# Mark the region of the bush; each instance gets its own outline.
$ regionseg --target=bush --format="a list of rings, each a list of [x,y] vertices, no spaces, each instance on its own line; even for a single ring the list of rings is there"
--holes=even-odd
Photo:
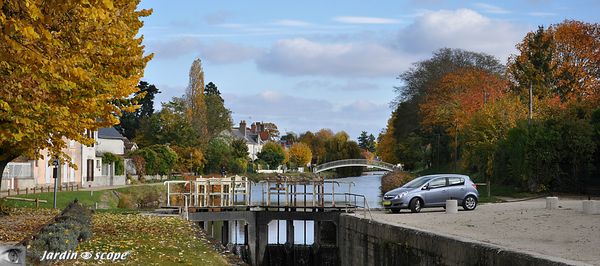
[[[135,204],[133,202],[130,195],[122,194],[120,195],[119,196],[119,201],[117,207],[123,209],[131,209],[135,208]]]
[[[408,172],[397,170],[396,171],[390,172],[382,176],[381,183],[381,188],[382,194],[387,192],[393,189],[401,186],[407,183],[415,178],[416,177]]]
[[[79,243],[89,239],[91,236],[91,211],[75,201],[67,206],[60,215],[56,217],[55,222],[42,228],[31,243],[31,246],[28,251],[28,258],[34,261],[38,261],[44,251],[61,252],[75,249]]]

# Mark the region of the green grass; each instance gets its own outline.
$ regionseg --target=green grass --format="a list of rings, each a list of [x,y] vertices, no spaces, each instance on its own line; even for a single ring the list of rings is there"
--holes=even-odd
[[[137,210],[125,209],[121,209],[117,207],[118,203],[118,198],[113,191],[115,191],[121,194],[126,194],[134,197],[142,195],[152,190],[162,189],[162,185],[158,184],[147,184],[149,185],[137,186],[133,186],[114,189],[100,190],[91,192],[89,191],[63,191],[57,193],[57,209],[64,209],[69,203],[76,199],[82,204],[91,208],[94,208],[97,202],[99,209],[105,209],[101,211],[117,213],[127,212],[134,212]],[[53,208],[53,192],[46,192],[44,193],[30,194],[26,195],[22,194],[13,196],[16,197],[34,199],[36,198],[47,201],[47,203],[40,203],[41,208]],[[21,208],[24,207],[35,207],[35,203],[15,200],[7,200],[6,204],[11,207]]]
[[[92,195],[89,191],[65,191],[57,193],[57,208],[64,209],[69,203],[76,199],[81,203],[89,207],[93,207],[96,202],[102,202],[103,196],[107,193],[111,193],[107,190],[103,190],[101,191],[94,191]],[[40,207],[45,208],[52,208],[54,200],[53,192],[46,192],[42,193],[23,195],[23,194],[14,196],[14,197],[34,199],[37,198],[41,200],[46,200],[48,203],[40,203]],[[13,200],[7,200],[7,204],[12,207],[35,207],[35,202],[29,202]],[[116,207],[116,201],[110,203],[109,201],[110,207]]]

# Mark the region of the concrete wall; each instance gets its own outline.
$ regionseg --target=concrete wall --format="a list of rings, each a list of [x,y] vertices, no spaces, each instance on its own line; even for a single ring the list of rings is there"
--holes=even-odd
[[[91,187],[95,187],[114,186],[118,186],[125,185],[126,183],[126,179],[125,175],[120,175],[122,176],[114,176],[112,179],[112,185],[111,182],[111,177],[109,176],[96,176],[94,177],[94,181],[90,182],[85,181],[85,179],[82,183],[83,188]]]
[[[565,265],[578,264],[571,261],[507,250],[498,246],[456,237],[439,235],[414,229],[380,223],[348,215],[341,215],[339,224],[340,233],[338,237],[341,265],[499,265],[532,265]]]

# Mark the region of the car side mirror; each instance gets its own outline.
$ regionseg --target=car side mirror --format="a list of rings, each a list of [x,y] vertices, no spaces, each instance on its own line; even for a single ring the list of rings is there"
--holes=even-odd
[[[422,190],[428,190],[428,188],[429,190],[428,185],[426,185],[422,187]]]

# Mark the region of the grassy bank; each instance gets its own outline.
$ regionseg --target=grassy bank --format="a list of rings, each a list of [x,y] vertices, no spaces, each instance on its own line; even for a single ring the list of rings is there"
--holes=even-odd
[[[134,186],[112,189],[92,191],[63,191],[57,193],[57,209],[64,209],[69,203],[76,199],[82,204],[93,209],[97,203],[99,209],[117,211],[125,211],[135,209],[134,204],[143,203],[147,201],[161,200],[161,197],[165,197],[164,192],[164,187],[160,184],[147,184],[149,185]],[[40,193],[14,196],[16,197],[33,199],[37,198],[41,200],[46,200],[48,203],[40,203],[41,208],[53,208],[53,192]],[[18,208],[27,207],[35,207],[35,202],[28,202],[12,200],[7,200],[6,203],[9,206]],[[126,198],[130,202],[126,204],[119,204],[122,198]]]
[[[93,235],[92,239],[79,245],[75,251],[82,252],[130,252],[126,259],[117,264],[133,265],[228,265],[227,261],[220,255],[212,249],[198,228],[187,221],[174,217],[161,217],[127,214],[98,213],[93,216]],[[71,261],[62,265],[82,265],[111,264],[111,261],[100,261],[92,259],[85,261],[80,259],[74,263]]]

